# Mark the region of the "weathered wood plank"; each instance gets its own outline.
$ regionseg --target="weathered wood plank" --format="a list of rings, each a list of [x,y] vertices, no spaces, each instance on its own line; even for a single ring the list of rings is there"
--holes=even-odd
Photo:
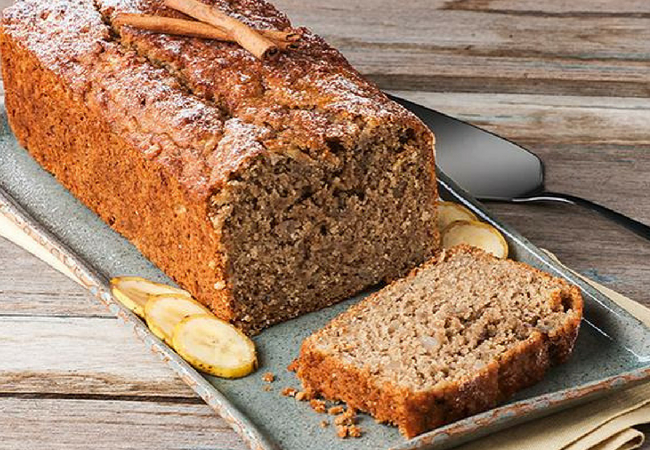
[[[497,94],[406,91],[391,91],[395,94],[469,122],[520,143],[526,143],[551,145],[564,144],[580,147],[590,148],[594,145],[614,147],[623,146],[650,146],[650,133],[647,126],[650,121],[650,100],[643,98],[565,96],[522,94]],[[638,156],[642,158],[646,155],[643,151],[638,151]]]
[[[72,282],[59,272],[50,269],[46,264],[34,257],[28,257],[26,252],[4,240],[0,238],[0,315],[45,316],[74,316],[97,317],[113,317],[101,303],[92,299],[86,290]]]
[[[45,448],[49,450],[71,450],[92,448],[96,450],[145,449],[183,449],[244,450],[248,448],[235,433],[205,404],[182,404],[178,403],[71,399],[40,399],[0,397],[0,410],[2,414],[0,421],[0,450],[9,450]]]
[[[70,393],[115,396],[147,396],[197,399],[196,395],[164,364],[115,318],[66,317],[22,317],[0,316],[0,361],[2,361],[0,375],[0,394],[23,393],[65,394]]]
[[[601,9],[599,14],[578,14],[591,11],[586,1],[571,14],[534,14],[508,13],[517,8],[515,0],[503,3],[492,9],[489,2],[458,2],[439,0],[416,0],[407,2],[390,2],[333,0],[323,3],[306,3],[296,0],[279,0],[275,3],[290,14],[295,23],[313,28],[341,50],[360,71],[374,79],[383,87],[389,89],[490,92],[528,92],[579,95],[612,95],[648,97],[650,74],[645,68],[650,57],[650,18],[636,2],[629,16],[608,9]],[[568,7],[555,6],[555,10],[566,11]],[[533,12],[541,9],[543,4],[538,4]]]
[[[540,2],[536,0],[448,0],[443,9],[456,10],[481,11],[504,14],[517,15],[526,15],[548,17],[579,16],[603,16],[616,17],[620,16],[629,17],[650,17],[650,3],[645,0],[627,0],[623,2],[614,2],[610,0],[574,0],[570,2],[562,1],[554,1]]]

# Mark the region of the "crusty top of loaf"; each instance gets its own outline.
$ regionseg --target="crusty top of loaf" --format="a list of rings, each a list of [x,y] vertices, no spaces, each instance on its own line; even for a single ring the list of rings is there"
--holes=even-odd
[[[433,137],[418,119],[390,100],[373,84],[364,80],[338,52],[308,30],[303,29],[303,46],[274,60],[259,61],[236,44],[193,38],[155,34],[127,27],[115,30],[110,23],[118,12],[134,12],[183,17],[178,13],[165,8],[160,0],[21,0],[3,13],[2,32],[36,56],[43,66],[53,71],[72,91],[101,112],[115,132],[141,150],[146,157],[161,162],[192,193],[205,197],[218,189],[257,155],[273,153],[300,154],[317,164],[338,164],[336,152],[343,148],[352,149],[356,143],[371,140],[374,133],[407,133],[425,145],[432,145]],[[256,28],[283,29],[291,25],[287,17],[263,0],[202,0],[220,8]]]

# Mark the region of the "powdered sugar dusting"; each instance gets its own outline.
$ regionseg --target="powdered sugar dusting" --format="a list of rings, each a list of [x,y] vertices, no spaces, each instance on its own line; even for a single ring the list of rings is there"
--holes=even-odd
[[[270,131],[261,127],[245,122],[237,118],[233,118],[226,121],[224,125],[224,132],[216,151],[209,157],[209,164],[213,168],[210,179],[210,183],[215,185],[226,181],[228,174],[240,166],[245,160],[256,154],[266,151],[262,141],[269,135]]]
[[[15,39],[24,42],[25,46],[36,55],[43,64],[58,74],[67,73],[73,88],[82,88],[88,81],[85,61],[89,56],[101,51],[101,44],[108,36],[108,30],[103,24],[101,17],[93,8],[87,8],[87,2],[80,0],[51,0],[46,2],[41,0],[23,0],[5,10],[3,16],[3,25],[6,33]]]

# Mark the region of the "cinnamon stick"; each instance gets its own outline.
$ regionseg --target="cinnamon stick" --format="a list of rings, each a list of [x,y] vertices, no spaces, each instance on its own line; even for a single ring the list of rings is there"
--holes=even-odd
[[[118,13],[113,21],[113,25],[118,28],[126,25],[148,31],[167,34],[212,39],[227,42],[236,42],[227,32],[220,29],[202,22],[167,17],[128,13]],[[296,36],[300,37],[298,33],[273,30],[259,30],[258,32],[272,41],[282,50],[293,49],[298,48],[298,45],[292,36]]]
[[[179,11],[200,21],[221,29],[226,32],[240,45],[252,54],[259,59],[263,59],[276,56],[278,52],[278,46],[273,42],[237,19],[229,16],[216,8],[212,7],[197,0],[165,0],[165,5],[175,10]]]
[[[167,17],[125,13],[119,13],[112,22],[115,27],[121,27],[125,25],[131,26],[143,30],[174,35],[178,35],[211,39],[230,42],[234,42],[234,39],[228,35],[228,33],[218,28],[199,22]]]
[[[275,41],[296,42],[301,39],[301,35],[299,32],[292,30],[288,31],[272,30],[257,30],[266,37],[270,39]]]

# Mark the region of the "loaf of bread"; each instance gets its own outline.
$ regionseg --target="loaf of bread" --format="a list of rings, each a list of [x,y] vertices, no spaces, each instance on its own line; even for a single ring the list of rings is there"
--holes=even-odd
[[[274,323],[330,305],[380,281],[395,279],[432,256],[438,245],[435,212],[436,188],[432,134],[419,120],[386,97],[375,85],[364,80],[335,49],[304,28],[300,49],[281,54],[277,59],[260,61],[236,44],[149,32],[112,24],[118,12],[183,17],[162,6],[162,0],[20,0],[3,14],[0,31],[0,48],[9,122],[21,144],[73,194],[131,242],[179,284],[221,316],[252,334]],[[286,17],[263,0],[204,0],[257,29],[284,29],[291,25]]]
[[[539,381],[550,366],[565,361],[572,351],[582,316],[582,297],[578,288],[524,264],[496,258],[476,248],[460,246],[443,252],[408,275],[358,303],[304,341],[299,358],[291,365],[306,389],[330,399],[346,401],[350,407],[369,412],[379,421],[396,424],[404,435],[412,437],[439,426],[491,408],[510,397],[517,391]]]

